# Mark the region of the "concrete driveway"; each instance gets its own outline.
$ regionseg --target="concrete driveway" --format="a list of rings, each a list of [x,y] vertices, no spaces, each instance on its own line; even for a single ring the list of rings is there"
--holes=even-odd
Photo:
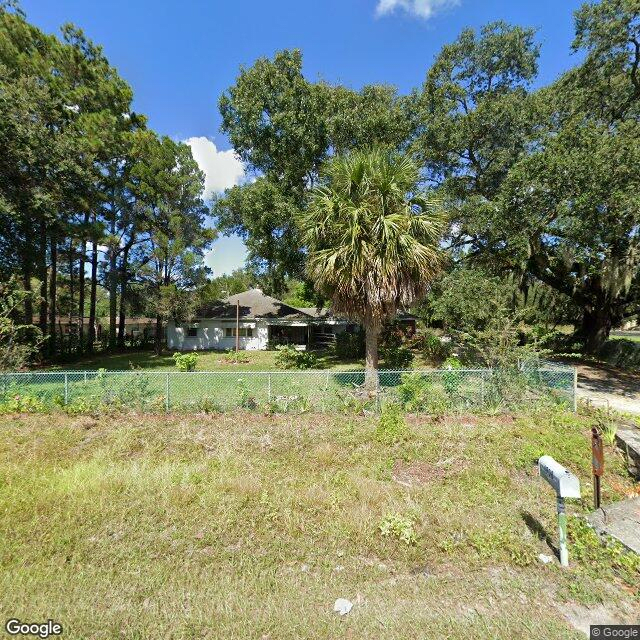
[[[605,365],[597,365],[580,363],[576,365],[578,370],[578,399],[588,400],[595,406],[604,407],[608,406],[618,411],[640,415],[640,374],[627,372]]]

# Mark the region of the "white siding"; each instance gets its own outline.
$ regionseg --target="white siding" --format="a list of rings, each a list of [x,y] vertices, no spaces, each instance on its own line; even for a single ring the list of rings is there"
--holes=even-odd
[[[167,325],[167,343],[168,349],[182,351],[207,350],[215,349],[220,350],[235,349],[236,337],[225,337],[225,328],[235,328],[235,322],[210,319],[197,319],[190,323],[179,323],[177,327],[174,321],[170,319]],[[268,328],[265,321],[252,321],[240,322],[240,328],[251,328],[253,332],[253,337],[240,337],[239,345],[241,350],[266,350],[268,340]],[[197,328],[197,336],[191,337],[187,335],[189,327]]]

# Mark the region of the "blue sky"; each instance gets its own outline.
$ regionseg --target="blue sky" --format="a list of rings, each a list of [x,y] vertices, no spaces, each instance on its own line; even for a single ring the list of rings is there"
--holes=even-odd
[[[570,48],[573,32],[572,12],[581,5],[581,0],[322,0],[181,0],[21,0],[29,20],[49,32],[56,32],[64,21],[80,26],[91,39],[102,45],[109,60],[134,89],[134,108],[148,116],[150,126],[160,133],[191,142],[195,157],[208,175],[208,189],[217,191],[242,179],[242,168],[229,150],[229,143],[219,130],[218,96],[235,81],[240,64],[249,65],[259,56],[271,56],[279,49],[299,47],[304,54],[304,73],[309,80],[322,79],[358,88],[364,84],[382,82],[393,84],[403,93],[422,83],[427,69],[442,46],[454,39],[465,26],[477,27],[496,19],[536,27],[542,48],[539,83],[548,83],[573,64]],[[218,275],[243,264],[245,253],[241,240],[227,237],[216,242],[208,261]]]

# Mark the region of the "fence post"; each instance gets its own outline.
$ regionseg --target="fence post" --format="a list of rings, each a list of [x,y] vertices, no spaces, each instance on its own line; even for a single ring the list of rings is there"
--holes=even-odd
[[[268,402],[271,403],[271,396],[271,375],[269,372],[268,377]]]
[[[573,374],[573,409],[574,413],[577,412],[577,390],[578,376],[578,372],[577,367],[574,367]]]
[[[64,375],[64,404],[67,405],[68,403],[68,375],[66,372]]]
[[[484,409],[486,401],[485,396],[485,378],[486,374],[485,370],[481,370],[481,408]]]
[[[170,407],[170,375],[167,371],[165,381],[165,408],[166,412],[168,412]]]

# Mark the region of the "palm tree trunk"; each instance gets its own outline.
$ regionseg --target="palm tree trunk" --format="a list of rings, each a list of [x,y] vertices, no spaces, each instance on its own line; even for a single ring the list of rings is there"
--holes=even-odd
[[[365,387],[369,390],[377,390],[379,385],[378,372],[378,342],[380,333],[379,329],[369,326],[365,326],[365,354],[366,358],[365,363]]]

